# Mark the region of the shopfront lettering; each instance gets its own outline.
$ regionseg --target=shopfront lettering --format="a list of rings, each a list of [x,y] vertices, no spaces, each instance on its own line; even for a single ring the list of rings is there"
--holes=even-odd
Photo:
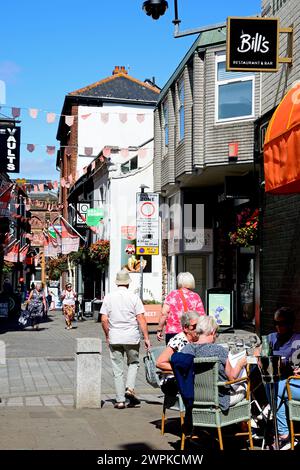
[[[242,34],[240,38],[241,42],[240,47],[237,48],[237,51],[241,53],[246,53],[250,51],[263,53],[263,54],[268,52],[269,50],[269,41],[266,40],[266,37],[258,33],[257,32],[253,38],[250,34]]]

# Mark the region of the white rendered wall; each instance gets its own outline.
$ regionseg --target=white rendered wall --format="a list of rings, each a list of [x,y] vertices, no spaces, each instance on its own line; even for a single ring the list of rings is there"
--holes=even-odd
[[[77,171],[79,171],[93,160],[105,146],[111,146],[123,148],[127,148],[130,146],[138,146],[153,137],[153,108],[143,106],[123,105],[119,105],[111,103],[107,103],[102,107],[96,107],[78,106],[78,152]],[[90,158],[84,155],[84,147],[93,147],[93,154]],[[120,114],[127,113],[127,120],[124,124],[120,120]],[[104,123],[101,119],[101,114],[108,114],[108,122]],[[137,115],[145,114],[144,121],[140,123],[137,119]],[[84,118],[81,116],[88,116]]]
[[[136,226],[136,193],[140,191],[140,184],[145,184],[150,187],[146,191],[153,192],[153,165],[151,161],[146,167],[139,171],[128,174],[124,177],[112,177],[110,189],[111,204],[110,221],[110,234],[111,248],[109,278],[109,291],[115,289],[115,280],[116,272],[121,269],[121,226]],[[161,254],[152,257],[152,273],[144,273],[143,278],[143,285],[144,289],[143,298],[145,299],[161,301],[162,291],[162,263]],[[130,273],[131,281],[130,290],[139,292],[140,282],[140,273]]]

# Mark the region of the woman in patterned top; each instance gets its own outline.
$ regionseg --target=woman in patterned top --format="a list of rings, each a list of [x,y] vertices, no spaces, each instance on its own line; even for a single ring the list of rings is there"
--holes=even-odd
[[[234,368],[232,367],[228,358],[228,351],[222,346],[215,343],[218,333],[218,325],[213,317],[207,316],[198,319],[196,330],[199,336],[197,342],[192,344],[188,344],[180,351],[185,354],[191,354],[196,357],[219,357],[219,381],[224,382],[238,378],[247,363],[247,359],[246,356],[240,358]],[[230,386],[219,387],[219,403],[221,410],[226,411],[231,406],[239,402],[246,396],[246,389],[237,389],[229,385]]]
[[[63,313],[65,318],[66,326],[65,328],[69,330],[72,329],[72,322],[74,318],[75,312],[75,303],[77,296],[76,292],[72,289],[72,284],[68,282],[66,285],[66,288],[62,293],[61,297],[63,305]]]
[[[198,315],[205,315],[205,312],[202,301],[199,295],[192,290],[195,289],[195,281],[193,275],[188,272],[183,272],[178,274],[177,279],[177,283],[178,289],[171,291],[166,298],[163,307],[157,330],[157,338],[160,342],[163,338],[163,330],[165,326],[165,336],[166,344],[168,345],[170,339],[182,331],[180,319],[183,313],[189,311],[194,311],[198,312]]]
[[[161,380],[160,385],[163,392],[169,395],[176,396],[178,390],[170,362],[170,358],[174,352],[180,352],[188,343],[198,341],[198,335],[196,332],[196,327],[198,322],[199,316],[198,312],[194,311],[190,311],[183,314],[180,319],[182,328],[183,331],[172,337],[169,342],[165,350],[160,355],[157,360],[156,365],[158,368],[162,370],[162,374],[159,374]]]
[[[34,289],[31,290],[27,303],[28,303],[28,310],[32,324],[32,329],[39,329],[39,323],[43,315],[43,313],[47,311],[46,300],[44,292],[42,289],[42,283],[37,283]]]

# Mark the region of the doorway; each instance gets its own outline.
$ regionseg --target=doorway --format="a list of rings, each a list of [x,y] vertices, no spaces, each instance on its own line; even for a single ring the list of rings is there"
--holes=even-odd
[[[188,255],[183,257],[184,267],[184,272],[190,272],[194,276],[195,282],[195,290],[200,296],[204,305],[205,303],[206,294],[206,290],[208,287],[208,256],[196,256]]]

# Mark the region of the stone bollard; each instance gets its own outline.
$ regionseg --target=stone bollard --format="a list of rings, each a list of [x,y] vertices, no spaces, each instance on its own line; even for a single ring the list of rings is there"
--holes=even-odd
[[[75,369],[75,388],[74,392],[75,396],[75,408],[101,408],[101,389],[102,355],[102,343],[100,339],[96,338],[77,338],[76,366]]]

